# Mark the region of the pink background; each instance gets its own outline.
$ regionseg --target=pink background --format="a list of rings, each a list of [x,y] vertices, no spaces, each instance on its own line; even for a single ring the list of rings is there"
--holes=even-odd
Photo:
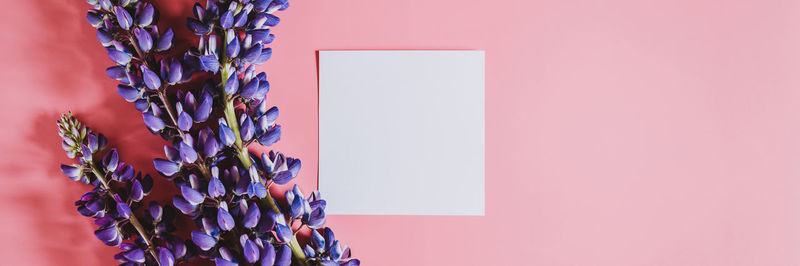
[[[305,160],[298,183],[308,192],[316,185],[317,132],[315,50],[326,49],[486,49],[486,217],[373,216],[331,216],[328,223],[367,265],[800,265],[800,73],[800,6],[794,1],[455,1],[297,0],[281,17],[273,59],[264,68],[272,84],[271,101],[280,107],[284,135],[277,148]],[[0,103],[0,118],[4,129],[0,143],[0,255],[5,265],[110,265],[114,251],[94,238],[92,221],[75,213],[72,204],[87,188],[60,175],[57,163],[69,162],[60,150],[55,123],[59,113],[70,109],[96,129],[105,133],[126,159],[148,173],[154,173],[150,159],[162,155],[163,141],[144,130],[139,113],[117,96],[113,81],[105,77],[104,70],[110,63],[84,19],[86,4],[81,1],[6,1],[0,11],[0,77],[4,88]],[[182,37],[189,33],[182,25],[193,1],[161,1],[162,23],[175,26]],[[175,190],[165,181],[162,190]]]

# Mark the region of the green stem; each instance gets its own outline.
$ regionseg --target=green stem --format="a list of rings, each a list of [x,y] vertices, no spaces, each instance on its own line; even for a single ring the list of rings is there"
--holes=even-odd
[[[228,125],[233,132],[236,139],[235,142],[235,147],[237,151],[237,157],[245,168],[248,168],[253,165],[246,145],[244,146],[240,134],[238,121],[235,112],[234,103],[234,99],[225,93],[223,89],[223,98],[225,102],[224,115]],[[293,239],[288,243],[294,258],[297,265],[305,266],[309,264],[305,261],[306,257],[295,236]],[[228,62],[224,62],[224,51],[220,56],[222,60],[221,69],[222,88],[225,87],[226,82],[229,75],[228,70],[230,65]],[[271,195],[268,192],[266,197],[262,200],[262,204],[266,205],[276,213],[281,215],[281,212]],[[223,40],[222,51],[226,50],[226,44]]]
[[[153,246],[150,238],[143,226],[137,218],[132,212],[128,219],[132,226],[136,229],[140,236],[148,247],[148,251],[153,257],[158,265],[160,265],[158,258],[158,256],[153,248]],[[91,162],[91,169],[93,173],[97,178],[100,182],[105,190],[113,197],[116,195],[111,188],[108,182],[105,178],[105,174],[103,174],[101,170],[97,168],[98,167]]]

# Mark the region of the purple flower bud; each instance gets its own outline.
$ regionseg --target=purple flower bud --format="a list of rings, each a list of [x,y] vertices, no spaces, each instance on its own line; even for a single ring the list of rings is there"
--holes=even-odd
[[[154,72],[147,68],[147,67],[143,65],[142,64],[141,69],[143,75],[143,79],[146,86],[148,88],[151,90],[156,90],[160,88],[162,84],[160,79],[158,75]]]
[[[172,253],[167,249],[163,247],[157,247],[158,259],[160,265],[163,266],[173,266],[175,261],[175,259]]]
[[[112,224],[108,226],[100,228],[94,232],[95,236],[104,243],[110,246],[116,246],[121,243],[122,239],[116,226]]]
[[[201,193],[186,185],[181,185],[181,188],[180,186],[182,196],[186,199],[186,201],[193,205],[198,205],[204,202],[205,198],[205,196]]]
[[[123,66],[113,66],[106,69],[106,72],[109,77],[113,79],[120,80],[124,78],[126,78],[127,73],[126,72],[126,68]]]
[[[217,222],[221,230],[226,231],[232,230],[235,225],[235,222],[232,217],[230,213],[226,210],[222,208],[220,208],[219,210],[218,208],[217,218]]]
[[[205,55],[198,58],[199,59],[200,69],[204,71],[209,72],[216,73],[219,69],[219,62],[215,54],[211,54],[209,55]]]
[[[158,40],[155,46],[155,50],[158,51],[165,51],[171,48],[172,44],[172,40],[174,36],[174,33],[171,28],[166,30]]]
[[[147,30],[139,28],[135,28],[133,31],[140,49],[144,52],[148,52],[153,46],[153,41],[151,36],[147,31]]]
[[[320,228],[325,225],[326,220],[326,216],[324,210],[324,208],[316,208],[318,209],[314,209],[309,215],[308,218],[305,222],[309,228],[316,229]]]
[[[81,152],[83,161],[88,162],[90,162],[92,159],[92,153],[90,148],[89,150],[89,147],[83,144],[81,144]]]
[[[231,74],[227,80],[224,89],[224,93],[225,91],[226,95],[231,95],[235,94],[238,90],[239,84],[239,80],[236,75]]]
[[[216,177],[212,177],[209,182],[208,187],[208,195],[213,198],[216,198],[224,196],[226,192],[225,188],[223,184],[220,179]]]
[[[325,245],[325,240],[323,236],[316,230],[311,230],[311,235],[310,242],[312,246],[316,248],[315,251],[319,253],[324,253],[327,249]]]
[[[264,40],[266,40],[270,34],[270,30],[268,29],[261,29],[257,30],[251,30],[246,32],[252,36],[252,42],[255,43],[265,43]]]
[[[255,263],[259,258],[259,250],[257,246],[252,240],[248,239],[244,242],[243,249],[244,256],[247,262],[251,263]],[[242,235],[245,236],[246,238],[246,235]]]
[[[120,65],[124,65],[128,64],[131,60],[131,55],[125,52],[120,51],[113,48],[106,48],[107,52],[111,60]]]
[[[265,23],[266,26],[273,27],[277,25],[280,21],[280,19],[276,16],[271,14],[267,14],[267,20]]]
[[[144,192],[142,185],[138,179],[133,179],[130,191],[130,199],[134,201],[141,201],[143,198],[145,193]]]
[[[203,145],[203,152],[206,157],[210,157],[214,156],[219,152],[220,148],[215,136],[211,135],[206,139],[204,144]]]
[[[253,137],[255,129],[255,127],[252,121],[249,116],[243,115],[245,117],[240,126],[240,134],[243,141],[249,141]]]
[[[135,172],[134,168],[130,165],[125,164],[124,162],[120,162],[117,169],[112,173],[112,177],[116,180],[120,181],[121,182],[126,182],[130,180],[134,177]]]
[[[127,101],[129,102],[133,102],[142,97],[142,93],[143,92],[136,88],[129,86],[121,84],[117,86],[118,94],[122,97]]]
[[[267,9],[268,5],[273,1],[271,0],[255,0],[253,1],[254,9],[259,12],[263,12]]]
[[[234,144],[236,138],[233,132],[228,126],[224,124],[220,124],[219,129],[219,135],[220,139],[225,146],[230,146]]]
[[[277,142],[280,138],[281,130],[281,125],[277,125],[272,127],[267,130],[266,134],[259,138],[259,143],[263,144],[261,145],[269,146]]]
[[[202,100],[197,108],[196,108],[194,116],[194,120],[198,122],[203,122],[207,120],[212,110],[213,98],[208,92],[204,92],[202,96]]]
[[[207,251],[214,247],[216,244],[216,239],[213,237],[202,232],[197,231],[193,231],[191,234],[193,242],[202,250]]]
[[[277,184],[282,185],[289,183],[294,177],[292,175],[290,171],[281,171],[276,174],[273,178],[273,182]]]
[[[247,188],[247,192],[250,197],[253,197],[264,198],[267,196],[267,192],[268,192],[265,186],[261,183],[259,182],[255,182],[257,183],[250,183]]]
[[[191,128],[193,124],[192,118],[187,112],[183,111],[182,110],[178,116],[178,128],[183,131],[189,131]]]
[[[232,27],[233,25],[234,19],[233,10],[227,10],[227,11],[223,13],[220,17],[220,27],[221,25],[223,29],[228,29]]]
[[[252,79],[251,81],[244,86],[241,92],[242,97],[250,99],[255,95],[258,89],[259,85],[259,80],[257,79]]]
[[[180,142],[179,146],[180,156],[183,162],[189,164],[193,163],[198,159],[198,155],[194,149],[194,148],[184,142]]]
[[[289,266],[291,263],[292,254],[291,256],[291,250],[288,245],[283,244],[278,248],[277,248],[275,261],[274,266]]]
[[[187,18],[187,27],[193,32],[197,35],[203,35],[207,34],[212,30],[209,26],[198,20],[193,18]]]
[[[153,21],[155,12],[155,9],[151,4],[144,2],[140,5],[138,10],[137,8],[136,20],[137,24],[142,27],[145,27],[150,25]]]
[[[291,241],[293,236],[293,232],[290,227],[286,225],[278,223],[276,229],[276,234],[278,239],[282,242],[287,243]]]
[[[86,16],[87,22],[93,26],[93,27],[98,28],[103,24],[103,15],[100,13],[94,10],[90,10],[87,14]]]
[[[260,211],[256,203],[255,202],[251,202],[244,216],[243,223],[245,227],[249,228],[253,228],[258,225],[259,219],[260,221]]]
[[[272,53],[272,49],[270,48],[266,48],[262,50],[258,57],[253,63],[258,65],[262,64],[268,60],[270,58],[271,58]]]
[[[276,254],[274,247],[268,242],[262,242],[264,243],[260,259],[261,266],[272,266],[274,263]]]
[[[133,20],[130,14],[123,8],[119,6],[115,6],[114,8],[114,12],[116,15],[118,23],[120,27],[126,30],[129,30],[133,22]]]
[[[279,110],[277,107],[273,107],[266,111],[266,112],[263,117],[265,117],[266,118],[268,123],[271,125],[276,121],[279,115]]]
[[[246,10],[241,10],[243,11],[241,12],[235,16],[234,21],[234,27],[243,27],[247,23],[248,15],[249,12],[244,11]]]
[[[197,205],[193,205],[180,196],[174,196],[173,199],[173,205],[184,214],[189,214],[193,212],[197,209]]]
[[[131,212],[130,206],[126,203],[125,202],[117,201],[116,205],[117,213],[119,216],[125,218],[125,219],[130,218]]]
[[[113,38],[112,34],[111,34],[107,31],[104,29],[98,29],[96,35],[96,37],[101,44],[106,47],[111,45],[114,39]]]
[[[72,180],[76,181],[80,180],[81,176],[83,175],[81,167],[74,166],[70,165],[65,165],[63,164],[59,167],[61,167],[62,174],[63,173]]]
[[[177,173],[180,169],[181,165],[178,163],[158,158],[159,159],[154,159],[154,168],[161,173],[166,176],[172,176]]]
[[[143,112],[143,119],[145,124],[151,131],[156,132],[157,132],[165,128],[165,124],[163,120],[160,118],[154,115],[149,112],[145,112],[144,114]]]
[[[247,63],[251,63],[255,61],[260,56],[262,49],[262,44],[260,43],[256,43],[251,46],[251,47],[244,51],[244,53],[242,56],[242,60]]]
[[[235,58],[239,53],[240,49],[240,45],[238,37],[234,36],[234,38],[227,44],[226,51],[227,56],[231,58]]]
[[[292,158],[287,158],[288,170],[291,172],[292,176],[297,176],[298,173],[301,167],[301,163],[300,159]]]
[[[148,212],[151,218],[154,222],[158,222],[162,219],[163,211],[163,207],[156,202],[151,202],[149,207]]]

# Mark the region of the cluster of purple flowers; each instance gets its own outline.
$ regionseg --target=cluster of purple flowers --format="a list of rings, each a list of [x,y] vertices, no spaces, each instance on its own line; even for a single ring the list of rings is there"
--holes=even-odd
[[[173,198],[173,206],[196,223],[198,229],[191,233],[190,250],[196,250],[199,257],[213,260],[219,265],[255,264],[264,265],[359,265],[359,261],[350,257],[349,247],[340,245],[329,228],[325,228],[325,202],[316,190],[306,198],[297,186],[286,192],[285,202],[277,203],[268,191],[272,184],[285,185],[296,177],[301,167],[301,160],[273,151],[259,155],[248,152],[248,146],[255,142],[269,146],[280,140],[281,126],[276,124],[278,108],[267,104],[266,95],[270,88],[266,73],[255,71],[255,67],[271,58],[272,50],[266,46],[275,40],[269,29],[278,24],[279,18],[273,14],[289,7],[288,0],[208,0],[204,6],[196,2],[193,9],[194,16],[186,19],[188,28],[199,37],[198,46],[190,48],[180,59],[168,55],[174,34],[171,29],[160,32],[157,26],[158,12],[150,3],[136,0],[86,0],[94,7],[87,14],[88,23],[97,28],[97,37],[115,65],[107,69],[107,74],[121,83],[117,87],[118,94],[141,111],[146,128],[170,142],[165,148],[165,158],[153,159],[156,170],[174,183],[181,192]],[[304,249],[295,236],[304,227],[310,229],[312,237]],[[196,77],[207,79],[197,88],[181,85]],[[152,188],[152,180],[147,177],[128,179],[142,184],[147,180]],[[68,153],[82,153],[80,149],[64,146]],[[79,172],[84,168],[76,167],[76,171],[68,168],[65,173]],[[173,253],[172,263],[183,257]],[[211,73],[204,75],[194,75],[201,72]]]
[[[95,134],[70,114],[62,115],[58,123],[63,148],[70,158],[78,157],[78,164],[68,165],[61,165],[62,172],[71,179],[95,186],[92,190],[86,193],[75,203],[80,214],[93,218],[99,227],[95,232],[96,237],[108,246],[119,246],[123,250],[114,257],[124,265],[137,265],[141,264],[169,266],[191,257],[191,253],[183,239],[172,234],[176,228],[172,223],[176,215],[171,207],[163,207],[155,202],[150,202],[148,206],[144,206],[143,200],[153,188],[153,179],[148,175],[142,176],[141,172],[137,173],[132,166],[120,160],[118,153],[114,148],[104,152],[108,140],[101,134]],[[144,216],[137,216],[135,211],[140,208],[146,209]],[[100,160],[101,153],[106,153]],[[122,242],[128,239],[133,241]]]

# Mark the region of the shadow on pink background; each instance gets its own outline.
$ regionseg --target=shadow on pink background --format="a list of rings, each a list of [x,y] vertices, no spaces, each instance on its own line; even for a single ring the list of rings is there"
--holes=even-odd
[[[306,192],[316,186],[317,134],[317,88],[315,51],[325,49],[486,49],[486,217],[386,216],[331,216],[328,223],[367,265],[800,265],[800,112],[800,6],[792,1],[467,1],[436,0],[427,2],[298,0],[281,17],[273,58],[263,68],[272,83],[271,101],[280,107],[284,137],[275,148],[305,161],[298,182]],[[162,155],[163,141],[142,127],[140,114],[116,94],[115,83],[103,74],[110,62],[84,18],[87,5],[82,1],[34,1],[9,1],[0,12],[3,34],[0,40],[0,79],[4,84],[0,113],[4,129],[0,143],[0,211],[0,255],[5,265],[109,265],[116,250],[94,239],[92,221],[75,213],[73,202],[88,188],[61,176],[57,164],[69,161],[60,149],[55,123],[59,113],[70,109],[95,129],[106,134],[125,160],[152,175],[152,158]],[[162,24],[172,25],[183,39],[191,37],[182,25],[193,1],[156,2],[162,13]],[[159,178],[162,196],[175,189]]]

